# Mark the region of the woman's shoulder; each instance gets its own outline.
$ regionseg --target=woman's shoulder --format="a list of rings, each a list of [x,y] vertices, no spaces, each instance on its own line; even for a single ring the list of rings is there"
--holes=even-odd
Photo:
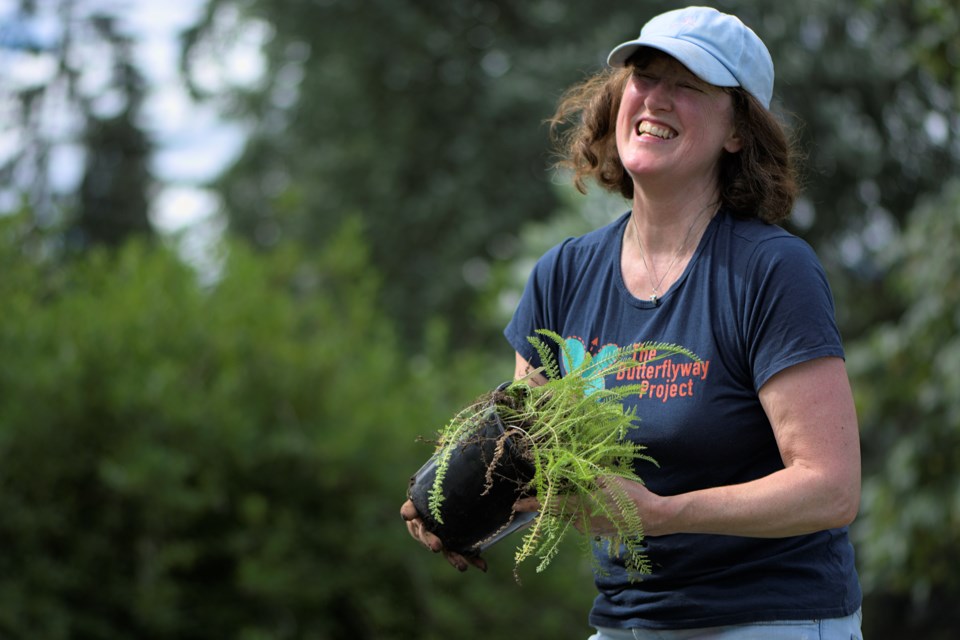
[[[569,237],[554,246],[545,253],[541,261],[570,263],[574,264],[593,261],[614,252],[618,257],[620,244],[619,240],[623,232],[623,228],[629,216],[629,211],[605,225],[581,235]]]
[[[738,218],[732,215],[725,215],[721,222],[713,248],[716,257],[723,263],[722,267],[739,275],[736,280],[751,299],[756,297],[759,290],[791,292],[813,297],[815,292],[828,291],[829,286],[824,268],[814,249],[803,239],[777,225],[767,223],[757,219]]]
[[[779,225],[765,222],[758,218],[739,215],[723,208],[720,213],[721,219],[721,226],[726,228],[733,237],[740,241],[750,243],[762,243],[772,241],[781,241],[799,238]]]
[[[720,226],[724,233],[719,234],[721,240],[725,238],[735,250],[736,254],[743,257],[750,256],[755,260],[760,259],[795,257],[808,259],[815,256],[813,249],[805,240],[778,225],[765,222],[759,219],[739,216],[723,210]]]
[[[618,238],[622,234],[623,228],[631,213],[627,211],[605,225],[579,236],[569,238],[568,242],[570,246],[582,249],[595,249],[599,247],[604,248],[609,247],[611,239]]]

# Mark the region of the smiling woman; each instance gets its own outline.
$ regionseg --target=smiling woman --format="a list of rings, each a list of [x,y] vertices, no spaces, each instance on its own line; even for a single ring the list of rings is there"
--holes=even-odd
[[[861,592],[847,529],[857,512],[861,481],[858,429],[830,289],[819,261],[808,245],[774,224],[788,217],[797,192],[791,151],[783,128],[770,110],[774,72],[771,58],[760,38],[737,18],[705,7],[690,7],[653,17],[636,38],[612,49],[609,69],[565,93],[553,119],[563,161],[581,191],[590,179],[630,200],[630,210],[608,225],[553,247],[537,263],[505,335],[515,350],[516,376],[535,380],[545,358],[530,348],[526,338],[541,327],[581,345],[592,357],[612,344],[672,343],[699,354],[703,366],[638,366],[642,382],[608,379],[605,383],[638,385],[624,403],[641,421],[626,437],[645,447],[660,466],[643,475],[646,484],[624,481],[617,484],[640,515],[652,574],[631,584],[622,549],[597,548],[596,599],[589,620],[598,629],[592,640],[619,638],[802,638],[814,633],[825,640],[859,638]],[[413,508],[403,507],[410,533],[463,569],[467,563],[422,528]],[[597,517],[590,530],[602,536],[610,525]],[[533,499],[514,506],[520,512],[539,508]],[[577,373],[564,361],[564,376]]]

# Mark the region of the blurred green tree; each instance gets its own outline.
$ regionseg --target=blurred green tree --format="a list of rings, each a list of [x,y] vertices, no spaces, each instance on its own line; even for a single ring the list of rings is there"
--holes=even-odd
[[[241,8],[248,18],[266,21],[273,33],[266,49],[268,71],[263,91],[239,96],[246,99],[238,109],[256,122],[248,145],[239,162],[218,183],[233,229],[262,247],[281,237],[295,237],[309,243],[322,242],[346,212],[363,212],[376,266],[391,278],[382,295],[384,307],[416,349],[423,335],[423,318],[442,314],[455,326],[459,341],[482,343],[494,333],[485,317],[475,312],[476,293],[488,284],[490,263],[514,256],[518,231],[527,221],[546,218],[556,204],[548,175],[547,130],[541,125],[563,87],[577,78],[582,67],[600,64],[599,50],[591,51],[589,32],[610,27],[611,15],[598,20],[594,8],[582,3],[452,0],[448,2],[365,0],[350,2],[290,3],[271,0],[211,0],[209,18],[190,35],[185,57],[190,77],[190,50],[220,35],[218,15]]]
[[[487,355],[447,361],[443,335],[431,339],[436,349],[411,362],[375,303],[378,279],[370,269],[358,224],[348,222],[313,258],[286,244],[266,253],[250,252],[241,241],[228,243],[218,283],[206,286],[167,249],[135,242],[117,251],[91,250],[65,268],[32,250],[40,243],[17,218],[0,219],[0,350],[0,546],[0,634],[5,637],[80,638],[351,638],[375,640],[512,637],[521,625],[525,638],[554,638],[575,627],[587,632],[585,616],[591,597],[588,566],[559,561],[550,580],[529,577],[530,589],[514,585],[510,545],[491,553],[491,573],[461,575],[410,539],[398,515],[407,479],[432,451],[415,437],[433,435],[465,398],[475,397],[501,380]],[[551,616],[530,616],[549,608]]]
[[[219,34],[217,16],[233,11],[268,24],[273,34],[265,50],[268,69],[262,91],[238,93],[230,104],[255,122],[247,151],[218,184],[234,229],[261,246],[285,236],[318,243],[346,212],[364,212],[377,266],[391,277],[382,302],[409,339],[421,333],[423,315],[441,314],[456,326],[461,337],[486,340],[497,333],[476,310],[477,294],[496,291],[490,265],[516,256],[522,226],[550,217],[559,204],[550,181],[547,133],[540,123],[550,114],[560,91],[586,73],[601,67],[611,44],[633,37],[646,17],[670,7],[654,2],[559,3],[546,0],[518,4],[491,0],[456,0],[445,3],[375,1],[290,3],[273,0],[210,0],[208,19],[188,35],[184,58],[189,77],[191,50]],[[818,247],[848,301],[840,317],[848,335],[858,335],[877,320],[895,316],[875,262],[921,194],[935,192],[944,178],[960,170],[955,95],[948,82],[956,53],[956,11],[944,0],[918,4],[899,0],[815,1],[799,4],[729,0],[720,7],[742,16],[767,41],[777,65],[776,109],[790,122],[807,157],[807,191],[794,216],[793,226]]]
[[[148,215],[148,197],[153,181],[148,165],[154,145],[138,124],[145,92],[145,83],[142,73],[133,63],[130,39],[117,29],[115,19],[108,15],[96,15],[92,22],[99,37],[109,45],[112,55],[113,89],[121,93],[123,105],[115,115],[101,116],[92,111],[86,115],[83,143],[88,157],[84,167],[79,193],[79,207],[68,232],[68,242],[81,248],[92,245],[118,246],[131,236],[149,238],[153,231]]]
[[[124,33],[110,7],[67,0],[43,3],[19,0],[16,12],[4,17],[10,21],[0,31],[20,36],[0,41],[0,51],[6,53],[2,72],[4,117],[0,131],[21,142],[16,153],[0,155],[0,172],[7,203],[27,202],[34,217],[27,224],[59,228],[64,236],[50,245],[78,252],[95,245],[117,246],[131,236],[149,238],[154,233],[148,217],[150,191],[155,184],[148,165],[155,145],[142,128],[142,105],[147,87],[142,72],[133,59],[130,37]],[[33,23],[53,20],[59,25],[53,40],[31,37]],[[74,164],[80,167],[78,184],[70,186],[64,176],[72,174]],[[29,70],[25,73],[13,73],[15,65]]]
[[[847,2],[816,0],[800,5],[737,3],[756,16],[777,64],[777,91],[783,110],[796,120],[798,140],[806,156],[805,195],[792,216],[792,226],[817,247],[831,274],[841,304],[838,311],[845,336],[857,337],[877,322],[896,317],[902,309],[885,293],[882,257],[896,238],[913,208],[926,195],[938,192],[944,180],[960,172],[960,127],[954,116],[960,108],[960,87],[941,68],[956,58],[957,11],[948,0],[917,3],[901,0],[863,0]]]
[[[0,540],[3,544],[0,632],[16,637],[468,637],[477,626],[489,637],[511,637],[519,620],[527,637],[554,637],[580,628],[591,596],[583,566],[564,566],[519,592],[505,575],[461,577],[411,545],[395,516],[405,478],[427,454],[412,439],[499,378],[485,356],[451,355],[450,343],[492,344],[495,297],[516,294],[495,265],[526,273],[523,246],[598,223],[594,199],[571,201],[549,181],[546,132],[541,125],[563,88],[601,65],[611,43],[633,37],[647,15],[686,3],[622,2],[359,0],[351,1],[209,0],[205,22],[184,37],[186,77],[197,78],[198,47],[237,35],[222,26],[253,19],[268,33],[263,84],[211,96],[252,127],[248,150],[218,184],[234,231],[265,251],[261,256],[231,241],[220,281],[208,289],[161,247],[127,246],[118,253],[92,251],[69,269],[45,259],[64,237],[23,233],[25,217],[0,219],[0,350]],[[807,190],[791,225],[817,247],[831,271],[864,428],[864,512],[857,529],[871,638],[956,629],[956,496],[955,263],[957,188],[960,120],[960,10],[952,0],[814,0],[800,4],[727,0],[718,6],[742,16],[769,44],[778,68],[776,109],[792,121],[807,156]],[[25,226],[59,224],[84,249],[99,242],[120,247],[130,232],[146,231],[149,141],[139,129],[140,72],[129,64],[127,41],[110,19],[88,20],[93,2],[58,0],[66,35],[59,49],[26,48],[55,61],[54,81],[23,84],[5,98],[4,136],[23,136],[23,147],[0,157],[3,203],[17,179],[32,213]],[[74,114],[70,132],[87,161],[77,192],[59,193],[49,183],[53,142],[40,117],[53,108]],[[82,45],[104,50],[105,83],[84,83]],[[510,565],[507,549],[492,553],[495,567]],[[42,3],[20,0],[18,7],[29,16]],[[368,262],[388,279],[377,287]],[[510,355],[489,351],[502,366]]]
[[[882,293],[900,313],[866,332],[850,352],[849,360],[863,428],[864,477],[862,514],[855,527],[864,585],[872,596],[864,620],[864,631],[872,637],[918,636],[945,640],[956,635],[960,620],[955,604],[960,596],[960,556],[957,551],[960,540],[960,488],[956,472],[960,465],[960,369],[957,364],[960,353],[960,284],[956,245],[960,237],[960,186],[954,173],[941,177],[942,186],[917,195],[917,205],[910,213],[902,235],[878,261]],[[924,128],[957,156],[957,114],[960,101],[960,7],[948,0],[932,0],[920,3],[901,1],[894,5],[910,36],[903,46],[936,86],[931,90],[946,111],[926,113]],[[883,0],[868,0],[864,6],[877,9]]]
[[[891,276],[886,285],[906,310],[900,318],[876,327],[851,349],[848,358],[863,429],[864,473],[862,514],[856,525],[861,571],[866,589],[876,597],[865,619],[870,637],[920,637],[943,640],[954,637],[960,625],[960,611],[954,606],[960,593],[960,389],[960,255],[956,250],[960,236],[960,182],[955,180],[945,185],[942,195],[926,199],[911,216],[901,245],[888,256]]]

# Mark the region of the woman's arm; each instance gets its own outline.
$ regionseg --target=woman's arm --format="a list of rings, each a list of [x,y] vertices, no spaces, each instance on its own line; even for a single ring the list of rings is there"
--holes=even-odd
[[[711,488],[672,496],[657,496],[641,484],[613,477],[609,481],[622,485],[638,506],[646,535],[654,536],[678,533],[701,533],[758,537],[788,537],[847,525],[853,521],[859,508],[860,490],[860,454],[857,418],[844,363],[839,357],[817,359],[790,367],[774,376],[760,389],[759,397],[772,426],[785,468],[748,483]],[[608,521],[597,520],[592,523],[592,534],[614,533]],[[536,511],[540,505],[532,498],[519,501],[515,507],[519,511]]]
[[[772,426],[785,468],[760,479],[741,484],[706,489],[673,496],[657,496],[641,485],[624,484],[639,506],[647,536],[677,533],[705,533],[760,537],[785,537],[849,525],[859,509],[861,472],[858,427],[852,395],[844,363],[839,357],[817,359],[790,367],[771,378],[760,390],[759,398]]]
[[[526,378],[530,386],[538,386],[546,383],[548,379],[541,373],[536,371],[534,367],[518,352],[515,354],[515,366],[514,379],[518,380],[522,378]]]

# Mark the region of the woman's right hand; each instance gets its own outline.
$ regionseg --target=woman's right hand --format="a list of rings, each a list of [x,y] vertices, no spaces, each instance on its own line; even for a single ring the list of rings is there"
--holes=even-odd
[[[487,566],[485,560],[478,556],[468,557],[445,549],[441,540],[427,530],[412,501],[408,500],[402,506],[400,512],[410,534],[413,538],[435,553],[442,553],[449,563],[461,572],[466,571],[470,565],[486,572]]]

